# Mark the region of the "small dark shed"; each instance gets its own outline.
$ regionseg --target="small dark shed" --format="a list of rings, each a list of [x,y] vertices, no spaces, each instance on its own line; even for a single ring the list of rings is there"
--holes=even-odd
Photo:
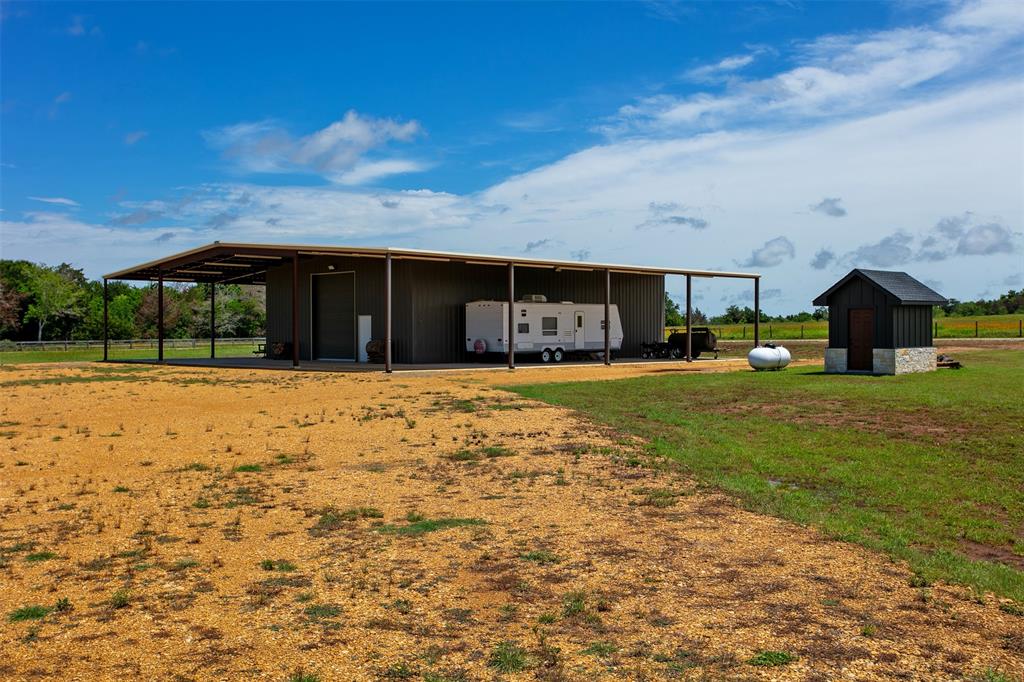
[[[933,306],[947,303],[947,299],[904,272],[855,269],[813,301],[815,306],[829,306],[829,341],[825,357],[825,370],[832,373],[865,372],[880,374],[897,374],[935,370],[936,364],[936,350],[933,345]]]

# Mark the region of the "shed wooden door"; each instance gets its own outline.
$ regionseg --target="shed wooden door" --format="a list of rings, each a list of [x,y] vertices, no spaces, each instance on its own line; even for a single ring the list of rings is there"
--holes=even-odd
[[[873,369],[874,310],[869,308],[851,308],[848,312],[848,335],[847,366],[849,370],[869,371]]]
[[[355,322],[355,276],[353,272],[315,274],[312,278],[313,350],[315,359],[344,360],[355,360],[356,331]]]

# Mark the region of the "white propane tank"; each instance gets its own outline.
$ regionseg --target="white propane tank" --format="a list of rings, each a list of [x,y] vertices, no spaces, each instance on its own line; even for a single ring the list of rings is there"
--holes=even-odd
[[[773,343],[768,343],[762,346],[752,349],[748,354],[748,362],[753,369],[758,370],[776,370],[784,368],[791,362],[791,355],[788,350],[781,346],[776,347]]]

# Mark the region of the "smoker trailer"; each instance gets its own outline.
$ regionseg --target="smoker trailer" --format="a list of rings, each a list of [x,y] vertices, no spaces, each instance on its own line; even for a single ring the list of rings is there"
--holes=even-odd
[[[645,343],[641,345],[641,355],[642,359],[661,358],[671,358],[678,359],[686,356],[687,336],[688,332],[672,332],[666,342]],[[717,337],[709,327],[693,327],[692,354],[692,358],[697,358],[704,352],[713,353],[717,360],[719,351],[717,344]]]
[[[560,362],[568,356],[594,355],[604,354],[604,304],[580,304],[569,301],[547,302],[544,296],[530,295],[514,304],[514,314],[516,322],[515,352],[538,354],[542,362]],[[465,305],[466,351],[478,355],[507,352],[506,341],[508,337],[508,302],[481,299]],[[610,304],[610,349],[617,352],[622,346],[623,334],[617,305]]]

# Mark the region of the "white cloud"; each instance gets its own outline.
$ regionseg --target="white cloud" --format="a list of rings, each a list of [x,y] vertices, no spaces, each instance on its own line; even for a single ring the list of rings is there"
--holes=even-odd
[[[312,172],[325,175],[341,176],[355,167],[369,151],[385,147],[392,142],[409,142],[423,132],[418,121],[400,122],[392,119],[367,117],[350,110],[342,119],[308,135],[295,137],[274,121],[246,122],[206,131],[202,134],[209,145],[221,151],[223,156],[246,172]]]
[[[733,80],[723,93],[678,96],[669,94],[652,95],[625,106],[601,130],[612,135],[665,132],[711,128],[733,122],[747,122],[756,117],[773,118],[779,125],[807,119],[883,110],[899,98],[930,80],[959,78],[972,69],[983,69],[988,58],[1012,47],[1012,42],[1019,39],[1024,28],[1019,4],[994,0],[964,4],[938,25],[902,28],[865,34],[827,35],[798,47],[793,68],[762,80]],[[707,68],[720,70],[724,62]],[[731,63],[744,65],[742,57]]]
[[[29,196],[28,199],[39,202],[72,207],[79,207],[79,203],[71,199],[63,197],[43,197]]]
[[[123,139],[125,144],[130,146],[135,144],[140,141],[148,135],[148,131],[135,131],[125,134]]]
[[[755,54],[729,56],[716,63],[693,68],[687,71],[683,76],[687,79],[700,82],[711,81],[727,76],[736,71],[741,70],[755,61]]]
[[[961,237],[957,245],[957,253],[967,255],[987,255],[999,253],[1009,253],[1015,250],[1013,235],[1008,229],[1001,225],[992,223],[972,227]]]
[[[767,267],[774,267],[795,257],[795,246],[790,240],[783,236],[779,236],[765,242],[763,246],[753,250],[750,257],[743,262],[741,266],[758,268]]]
[[[86,17],[80,15],[76,15],[71,17],[69,24],[65,27],[64,32],[68,35],[78,37],[86,35],[97,36],[103,35],[101,29],[97,26],[89,22]]]
[[[842,217],[847,215],[847,211],[842,205],[842,200],[837,197],[826,197],[816,204],[809,206],[812,211],[833,217]]]
[[[429,165],[417,161],[397,159],[390,160],[359,162],[349,170],[332,177],[335,182],[344,185],[357,185],[366,184],[389,176],[419,172],[429,169]]]

